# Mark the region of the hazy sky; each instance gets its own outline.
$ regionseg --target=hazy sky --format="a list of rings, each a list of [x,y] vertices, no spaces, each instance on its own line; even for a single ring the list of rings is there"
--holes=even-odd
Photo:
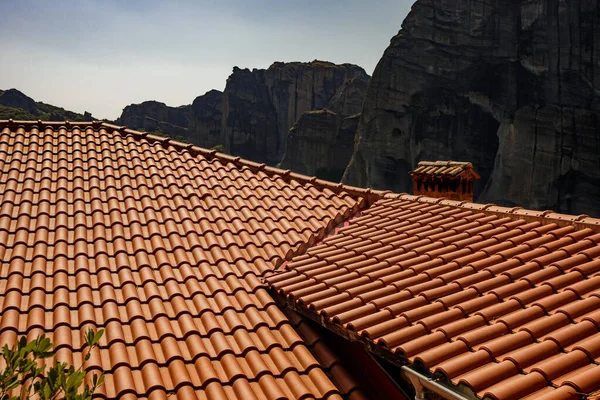
[[[117,118],[126,105],[147,100],[157,100],[173,106],[191,103],[194,98],[213,88],[222,90],[233,66],[253,68],[266,68],[274,61],[309,61],[317,59],[358,64],[371,74],[392,36],[396,35],[413,0],[200,0],[196,1],[86,0],[67,1],[25,0],[0,0],[0,89],[17,88],[32,98],[78,112],[89,111],[97,118]]]

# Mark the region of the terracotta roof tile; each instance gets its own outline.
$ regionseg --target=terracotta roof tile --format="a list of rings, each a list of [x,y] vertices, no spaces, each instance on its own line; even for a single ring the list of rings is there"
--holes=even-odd
[[[102,123],[37,123],[0,120],[0,342],[11,344],[22,334],[31,338],[45,332],[56,345],[56,360],[82,363],[83,331],[89,327],[103,328],[107,331],[87,365],[106,374],[106,383],[101,390],[101,398],[165,398],[174,394],[180,398],[339,398],[339,393],[287,319],[261,285],[260,278],[317,241],[380,194],[332,184],[173,141]],[[349,279],[328,280],[341,290]],[[326,264],[346,258],[324,258]]]
[[[575,398],[575,393],[590,393],[600,388],[596,363],[600,356],[598,337],[600,329],[600,237],[597,222],[586,217],[577,218],[549,213],[531,213],[499,207],[420,198],[408,195],[387,195],[319,244],[319,254],[335,254],[336,264],[324,257],[319,270],[311,268],[318,255],[310,253],[300,261],[292,259],[281,274],[289,281],[305,282],[304,290],[311,290],[311,297],[296,302],[296,289],[275,275],[265,279],[292,307],[350,338],[362,341],[397,363],[421,362],[432,372],[442,373],[450,384],[466,386],[475,396],[502,400],[528,398]],[[335,273],[336,279],[357,282],[350,290],[330,283],[322,270]],[[324,310],[310,301],[322,292],[334,300]]]

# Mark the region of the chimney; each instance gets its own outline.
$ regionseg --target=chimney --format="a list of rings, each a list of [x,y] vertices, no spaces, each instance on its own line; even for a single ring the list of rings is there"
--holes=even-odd
[[[421,161],[415,169],[409,173],[413,180],[415,195],[421,195],[438,198],[447,198],[453,200],[466,201],[473,202],[473,182],[481,177],[473,170],[472,164],[468,162],[444,161]]]

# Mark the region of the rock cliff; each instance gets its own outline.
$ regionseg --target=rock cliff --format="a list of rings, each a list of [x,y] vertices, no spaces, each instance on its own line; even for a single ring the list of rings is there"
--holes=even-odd
[[[325,109],[305,112],[292,127],[287,137],[286,151],[282,161],[280,167],[331,181],[339,182],[352,154],[354,144],[354,140],[362,106],[369,82],[361,77],[348,80],[342,84]]]
[[[328,106],[340,87],[349,79],[356,78],[367,80],[368,76],[362,68],[351,64],[335,64],[317,60],[307,63],[294,62],[290,63],[275,62],[266,70],[259,69],[249,70],[235,67],[227,82],[223,97],[223,117],[221,133],[222,140],[228,152],[256,161],[274,165],[280,162],[285,152],[288,132],[294,123],[307,111],[322,109]],[[344,106],[353,107],[349,104]]]
[[[132,104],[125,107],[117,123],[136,129],[143,129],[150,132],[156,131],[160,131],[172,136],[188,137],[187,133],[189,121],[190,106],[188,105],[177,107],[170,107],[163,103],[156,101],[146,101],[139,104]]]
[[[343,119],[360,112],[369,77],[362,68],[351,64],[338,65],[323,61],[314,61],[307,63],[295,62],[289,63],[275,62],[267,69],[241,69],[235,66],[227,81],[225,91],[212,90],[196,98],[192,104],[178,107],[171,107],[156,101],[150,101],[126,106],[116,123],[136,129],[143,129],[150,132],[160,131],[174,138],[190,142],[208,148],[222,144],[228,153],[272,165],[279,164],[285,152],[287,138],[290,128],[307,112],[328,107],[336,116],[335,123],[323,113],[314,114],[308,119],[325,118],[316,124],[321,128],[329,130],[316,133],[327,137],[323,141],[344,148],[353,143],[340,143],[341,138],[347,141],[351,130],[355,131],[358,117],[344,122]],[[335,169],[339,180],[349,158],[345,150],[335,157],[336,165],[330,164],[328,169]],[[311,166],[317,160],[308,160],[308,171],[314,173],[325,166]],[[303,127],[311,126],[312,122],[306,121],[299,125]],[[298,151],[294,153],[299,157],[311,157]]]
[[[401,31],[392,40],[375,70],[365,100],[352,159],[342,180],[350,184],[403,191],[410,191],[408,172],[419,160],[451,159],[472,162],[482,178],[474,190],[478,201],[543,209],[550,208],[565,212],[600,215],[600,100],[600,1],[596,0],[418,0],[403,23]]]
[[[190,109],[188,128],[188,134],[191,142],[203,146],[207,148],[211,148],[222,143],[220,138],[220,134],[222,113],[222,92],[216,90],[212,90],[201,96],[197,97],[193,102]]]
[[[364,100],[368,87],[369,80],[362,77],[346,80],[340,87],[330,102],[328,108],[339,115],[346,116],[350,116],[360,114],[362,110]]]
[[[220,143],[221,107],[222,91],[212,90],[196,98],[191,105],[172,107],[158,101],[148,101],[138,104],[132,104],[125,107],[121,115],[116,122],[134,129],[143,129],[150,132],[160,131],[172,137],[205,147],[210,148]]]

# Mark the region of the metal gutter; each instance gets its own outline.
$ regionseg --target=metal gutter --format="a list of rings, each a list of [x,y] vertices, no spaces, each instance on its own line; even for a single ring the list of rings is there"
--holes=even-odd
[[[448,386],[433,380],[431,376],[427,376],[417,371],[411,365],[406,365],[401,368],[405,373],[414,387],[416,395],[414,400],[428,400],[427,391],[430,391],[447,400],[472,400],[453,390]]]

